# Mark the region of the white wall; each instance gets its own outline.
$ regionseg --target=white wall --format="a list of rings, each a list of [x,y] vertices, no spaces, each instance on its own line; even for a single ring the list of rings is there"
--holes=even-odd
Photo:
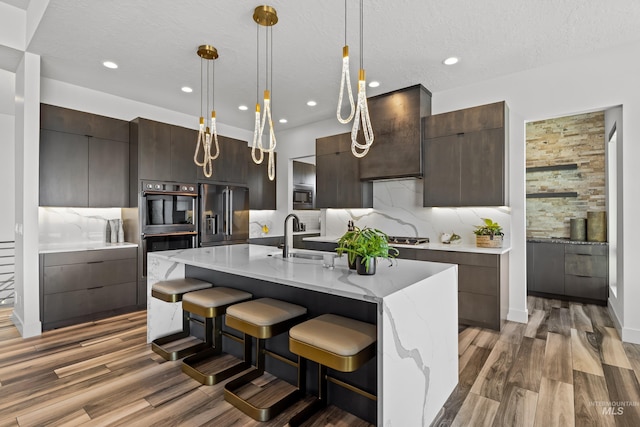
[[[624,301],[624,313],[619,313],[612,307],[621,323],[622,340],[640,343],[640,311],[633,307],[640,299],[640,265],[637,261],[640,257],[640,245],[626,243],[640,240],[640,224],[636,219],[640,206],[635,183],[640,180],[640,171],[636,164],[640,156],[640,144],[630,142],[640,140],[640,122],[634,120],[640,113],[640,86],[637,81],[640,70],[640,58],[633,53],[640,50],[640,41],[590,55],[506,76],[478,84],[436,93],[433,97],[433,110],[434,114],[505,99],[510,108],[511,148],[518,151],[524,150],[525,138],[522,121],[531,121],[570,115],[587,111],[603,110],[616,105],[623,105],[624,137],[626,145],[618,147],[622,158],[621,168],[618,172],[618,183],[623,185],[619,208],[621,215],[618,225],[622,239],[618,244],[618,259],[621,264],[621,274],[618,278],[618,287],[623,289]],[[524,224],[520,224],[520,210],[525,210],[525,192],[517,184],[520,180],[519,174],[524,174],[524,156],[512,153],[510,203],[512,207],[512,252],[510,258],[511,310],[526,310],[524,295],[526,287],[526,252]]]
[[[0,198],[5,206],[11,207],[15,206],[15,138],[14,125],[15,117],[12,115],[0,114],[0,148],[2,151],[2,156],[0,156],[0,183],[3,183],[0,187]],[[14,241],[15,210],[11,208],[0,209],[0,241]]]

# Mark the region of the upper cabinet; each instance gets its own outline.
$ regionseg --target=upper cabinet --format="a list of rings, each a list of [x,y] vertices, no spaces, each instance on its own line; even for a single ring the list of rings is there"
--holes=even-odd
[[[131,162],[131,175],[132,187],[138,188],[138,180],[148,180],[171,181],[171,125],[142,118],[137,118],[131,122],[130,129],[130,140],[131,148],[130,152]]]
[[[371,182],[360,182],[360,171],[361,159],[354,157],[351,152],[351,132],[327,137],[316,139],[316,208],[369,208],[373,206],[373,187]]]
[[[277,176],[272,182],[268,177],[268,155],[265,156],[261,164],[255,164],[252,159],[250,153],[251,150],[245,148],[248,153],[248,175],[247,182],[249,189],[249,208],[256,210],[276,210],[276,188]],[[277,153],[274,153],[274,160],[277,165]]]
[[[503,206],[507,204],[506,177],[506,151],[508,138],[506,130],[508,111],[505,101],[431,116],[424,118],[424,206],[429,207],[441,206],[446,207],[469,206]]]
[[[127,207],[129,203],[129,122],[49,105],[41,104],[40,156],[40,184],[39,205],[44,206],[77,207]]]
[[[218,137],[220,152],[219,157],[213,161],[213,172],[210,178],[205,177],[203,170],[200,166],[197,171],[199,181],[204,181],[225,182],[243,185],[247,184],[249,161],[251,161],[251,155],[247,142],[219,135]],[[212,147],[212,152],[215,152],[215,147]],[[266,154],[263,163],[267,161]]]
[[[194,162],[194,155],[198,134],[197,130],[176,126],[171,126],[171,181],[191,183],[196,182],[197,176],[197,167]]]
[[[422,157],[422,118],[431,115],[431,93],[420,84],[388,93],[368,98],[368,105],[374,136],[374,142],[368,154],[360,160],[360,179],[367,180],[423,176]]]

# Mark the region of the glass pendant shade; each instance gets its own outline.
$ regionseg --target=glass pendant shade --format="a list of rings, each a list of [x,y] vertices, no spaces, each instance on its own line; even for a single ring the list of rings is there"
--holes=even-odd
[[[199,128],[194,156],[194,162],[197,166],[202,167],[205,177],[210,178],[213,172],[213,165],[212,161],[218,158],[220,153],[217,130],[215,108],[211,113],[211,119],[206,123],[203,114],[200,115]],[[218,54],[215,47],[208,45],[201,45],[198,49],[197,53],[201,60],[201,112],[203,103],[202,98],[206,98],[207,108],[208,109],[210,99],[213,106],[214,98],[214,89],[212,83],[211,98],[209,95],[209,63],[207,63],[206,92],[203,81],[202,68],[202,60],[212,61],[218,58]],[[202,146],[202,160],[199,160],[199,154]],[[215,147],[215,154],[211,154],[212,147]],[[212,72],[212,81],[214,76]]]
[[[358,93],[357,105],[351,135],[352,144],[351,146],[351,150],[354,156],[360,158],[366,155],[374,141],[374,137],[369,114],[366,93],[366,77],[365,70],[361,69],[359,72]],[[362,129],[365,141],[363,145],[357,140],[357,136],[360,123],[362,121]]]
[[[349,123],[353,119],[355,112],[355,107],[350,79],[349,66],[349,48],[347,44],[343,48],[343,60],[341,80],[340,87],[337,110],[337,118],[340,123],[345,124]],[[350,113],[347,118],[343,118],[341,114],[342,105],[345,87],[346,85],[350,106]]]

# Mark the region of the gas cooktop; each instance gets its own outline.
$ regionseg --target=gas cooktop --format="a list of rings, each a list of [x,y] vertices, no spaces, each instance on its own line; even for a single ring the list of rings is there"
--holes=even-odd
[[[388,242],[394,244],[415,245],[419,245],[429,243],[429,237],[408,237],[392,236],[388,236]]]

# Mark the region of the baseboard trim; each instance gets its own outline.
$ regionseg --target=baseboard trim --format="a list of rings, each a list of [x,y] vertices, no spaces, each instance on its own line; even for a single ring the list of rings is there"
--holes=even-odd
[[[640,344],[640,330],[631,328],[627,328],[623,327],[621,322],[615,310],[614,310],[610,300],[609,299],[608,311],[614,323],[614,325],[620,336],[622,341],[635,344]]]
[[[20,334],[23,338],[27,338],[36,336],[40,336],[42,333],[42,329],[41,322],[39,321],[35,323],[26,325],[14,309],[10,318],[14,325],[18,330]]]
[[[507,320],[522,323],[528,323],[528,310],[522,310],[510,309],[507,315]]]

